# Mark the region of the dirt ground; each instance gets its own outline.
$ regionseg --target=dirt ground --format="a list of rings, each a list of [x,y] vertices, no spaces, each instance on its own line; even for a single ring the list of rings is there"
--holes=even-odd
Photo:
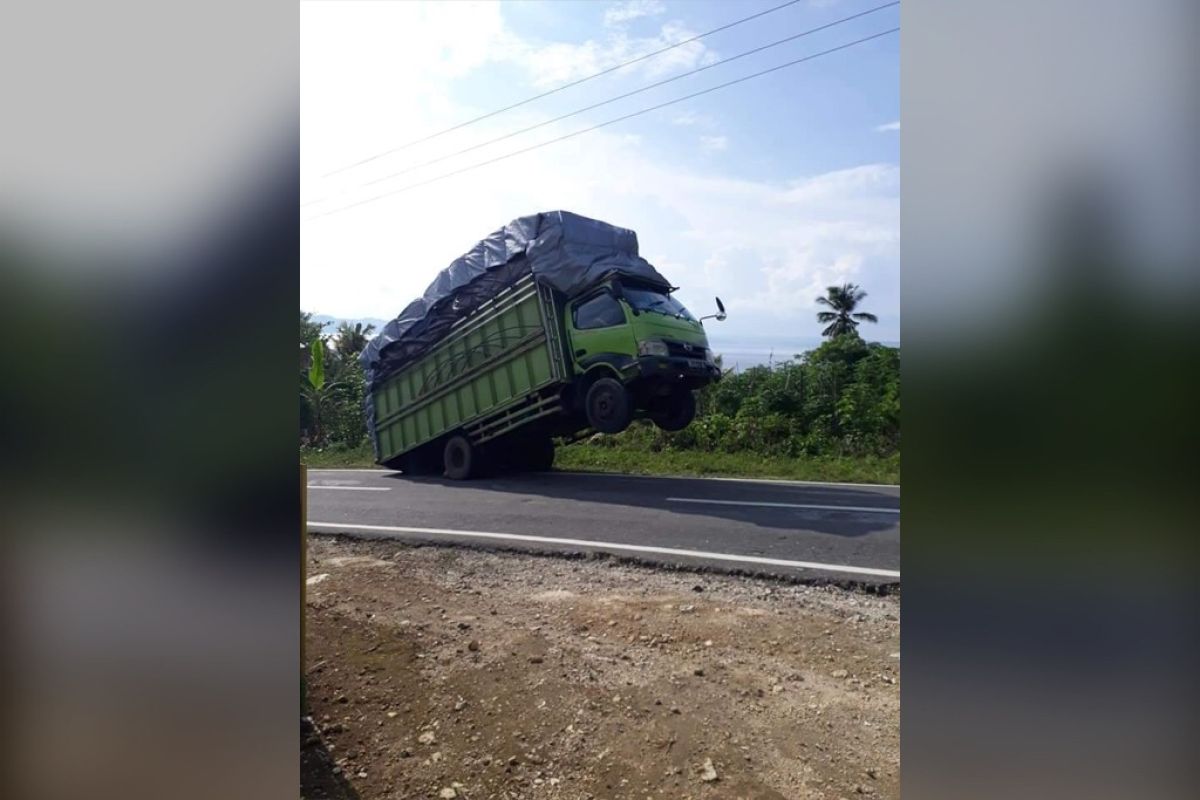
[[[899,599],[828,587],[809,587],[743,577],[664,571],[602,559],[570,559],[311,537],[308,566],[307,670],[309,707],[315,728],[305,734],[302,794],[308,798],[605,798],[899,798]]]

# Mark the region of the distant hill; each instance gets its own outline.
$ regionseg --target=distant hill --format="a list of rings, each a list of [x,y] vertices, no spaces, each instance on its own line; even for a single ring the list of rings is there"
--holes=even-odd
[[[312,321],[323,324],[323,333],[328,334],[333,333],[341,322],[347,322],[352,326],[359,323],[365,325],[374,325],[376,333],[389,321],[377,318],[340,318],[322,314],[312,314]]]

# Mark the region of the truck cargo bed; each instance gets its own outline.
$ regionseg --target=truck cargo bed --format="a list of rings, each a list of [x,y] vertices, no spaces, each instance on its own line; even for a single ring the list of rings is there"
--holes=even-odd
[[[558,412],[557,394],[568,375],[557,327],[553,291],[528,276],[500,293],[454,325],[449,335],[428,353],[398,371],[372,393],[374,407],[376,450],[383,464],[454,431],[462,431],[475,443],[484,442],[538,417]]]

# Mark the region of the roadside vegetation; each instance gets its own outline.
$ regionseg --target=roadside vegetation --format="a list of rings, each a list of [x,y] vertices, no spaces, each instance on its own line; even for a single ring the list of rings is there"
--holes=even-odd
[[[874,483],[900,483],[900,349],[864,341],[857,330],[860,322],[875,322],[875,316],[856,310],[866,293],[852,284],[829,288],[817,320],[825,325],[826,342],[789,360],[725,374],[721,381],[698,392],[696,421],[680,432],[668,433],[640,420],[626,431],[615,436],[595,436],[558,448],[557,468],[652,474],[744,476]],[[301,311],[301,345],[322,348],[323,385],[315,386],[311,356],[306,359],[301,381],[301,448],[303,460],[313,467],[374,467],[373,453],[366,439],[362,405],[365,383],[357,358],[373,330],[343,323],[331,338],[322,339],[321,326]]]
[[[852,329],[791,360],[725,375],[721,381],[699,392],[697,420],[680,432],[667,433],[644,421],[615,436],[597,436],[559,449],[556,462],[560,468],[609,470],[641,473],[722,475],[861,482],[899,483],[900,471],[899,349],[865,342]]]

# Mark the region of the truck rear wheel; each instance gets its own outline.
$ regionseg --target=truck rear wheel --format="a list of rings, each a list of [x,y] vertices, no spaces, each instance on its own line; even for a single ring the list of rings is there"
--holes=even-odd
[[[695,418],[696,406],[695,398],[691,391],[680,388],[672,392],[668,397],[664,398],[664,406],[659,410],[652,410],[649,415],[653,423],[662,430],[672,432],[682,430]]]
[[[473,476],[477,468],[478,455],[475,448],[465,436],[455,435],[447,441],[443,453],[444,477],[454,480],[465,480]]]
[[[625,386],[614,378],[600,377],[588,389],[585,400],[585,407],[587,419],[590,426],[601,433],[615,434],[625,430],[631,422],[633,410],[631,399]]]
[[[553,441],[549,436],[531,441],[527,454],[527,460],[528,468],[532,471],[549,471],[553,466],[555,455],[555,446]]]

